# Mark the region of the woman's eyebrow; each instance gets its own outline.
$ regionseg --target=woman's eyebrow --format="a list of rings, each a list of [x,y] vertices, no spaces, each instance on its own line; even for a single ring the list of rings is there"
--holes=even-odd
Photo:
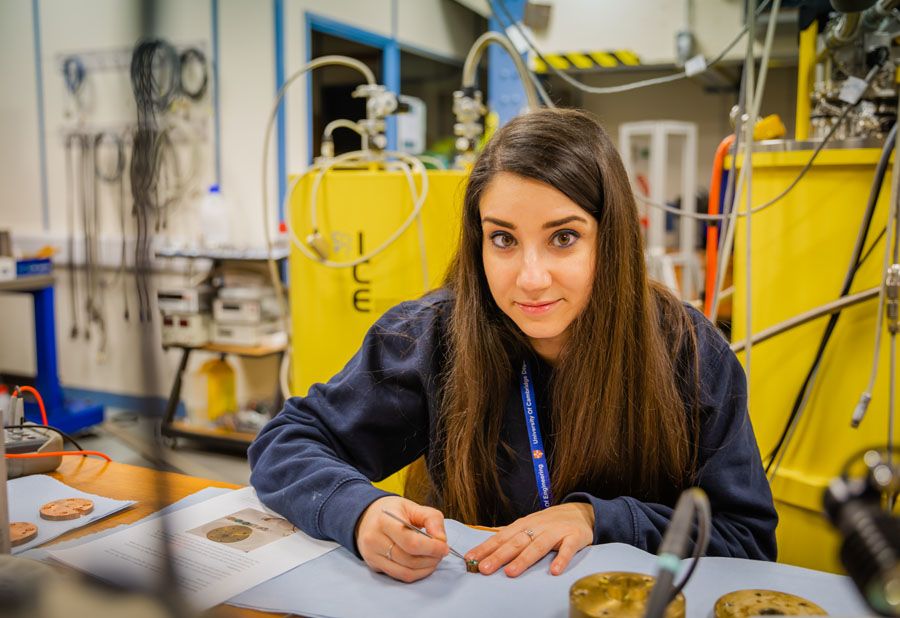
[[[580,221],[586,224],[588,223],[586,219],[580,216],[576,215],[572,215],[561,219],[547,222],[542,225],[542,228],[545,229],[556,227],[574,221]]]
[[[482,223],[488,222],[493,223],[501,227],[504,227],[515,230],[516,226],[512,223],[492,217],[485,217],[482,219]]]

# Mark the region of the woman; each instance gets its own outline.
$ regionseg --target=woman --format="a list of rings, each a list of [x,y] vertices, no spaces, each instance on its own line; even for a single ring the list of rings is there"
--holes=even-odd
[[[646,277],[637,210],[621,161],[605,131],[586,113],[570,110],[544,110],[515,118],[494,136],[473,168],[465,193],[461,242],[443,289],[389,310],[368,332],[359,351],[330,383],[314,385],[306,398],[292,398],[250,446],[251,481],[263,501],[313,537],[333,539],[363,558],[371,568],[407,582],[428,576],[447,553],[443,517],[503,528],[468,554],[486,575],[501,569],[515,577],[551,551],[557,551],[549,572],[559,576],[577,551],[592,543],[622,542],[655,552],[681,489],[698,484],[710,497],[714,526],[708,554],[774,560],[776,516],[746,409],[746,380],[737,359],[711,324]],[[426,506],[376,489],[369,481],[382,479],[424,455],[427,465]],[[432,541],[407,529],[384,513],[389,511],[438,537]]]

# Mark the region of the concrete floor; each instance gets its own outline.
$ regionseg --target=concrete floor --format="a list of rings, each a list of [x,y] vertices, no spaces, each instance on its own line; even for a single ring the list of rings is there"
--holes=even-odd
[[[153,440],[158,420],[123,410],[107,409],[106,421],[89,432],[75,437],[84,449],[102,451],[117,462],[153,468],[154,451]],[[175,449],[160,446],[164,467],[174,472],[242,485],[249,484],[250,469],[245,455],[207,450],[187,440],[179,440]]]

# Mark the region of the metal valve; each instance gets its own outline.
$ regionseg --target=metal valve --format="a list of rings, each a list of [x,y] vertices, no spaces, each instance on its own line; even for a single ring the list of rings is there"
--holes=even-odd
[[[900,331],[900,264],[893,264],[888,268],[885,281],[886,291],[886,313],[888,329],[890,333],[895,334]]]
[[[454,92],[453,111],[457,121],[454,125],[454,133],[457,137],[456,142],[456,148],[459,153],[458,162],[468,163],[474,160],[474,151],[483,132],[481,121],[487,110],[482,101],[482,93],[476,89],[467,89]]]

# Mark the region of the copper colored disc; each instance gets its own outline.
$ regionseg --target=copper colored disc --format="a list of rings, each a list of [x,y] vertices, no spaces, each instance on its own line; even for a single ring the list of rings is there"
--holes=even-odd
[[[220,543],[234,543],[242,541],[248,538],[252,533],[252,529],[246,526],[240,525],[232,525],[215,528],[209,531],[206,535],[209,540]]]
[[[61,521],[77,519],[92,512],[94,508],[94,504],[91,500],[79,498],[68,498],[54,501],[47,503],[41,507],[40,512],[41,518],[52,521]]]
[[[714,614],[716,618],[742,618],[754,616],[771,615],[796,616],[800,615],[821,616],[828,616],[827,612],[816,604],[801,597],[779,591],[750,589],[731,592],[719,598],[715,605]]]
[[[38,528],[36,525],[29,522],[13,522],[9,524],[10,534],[11,546],[14,547],[24,544],[34,539],[38,533]]]

